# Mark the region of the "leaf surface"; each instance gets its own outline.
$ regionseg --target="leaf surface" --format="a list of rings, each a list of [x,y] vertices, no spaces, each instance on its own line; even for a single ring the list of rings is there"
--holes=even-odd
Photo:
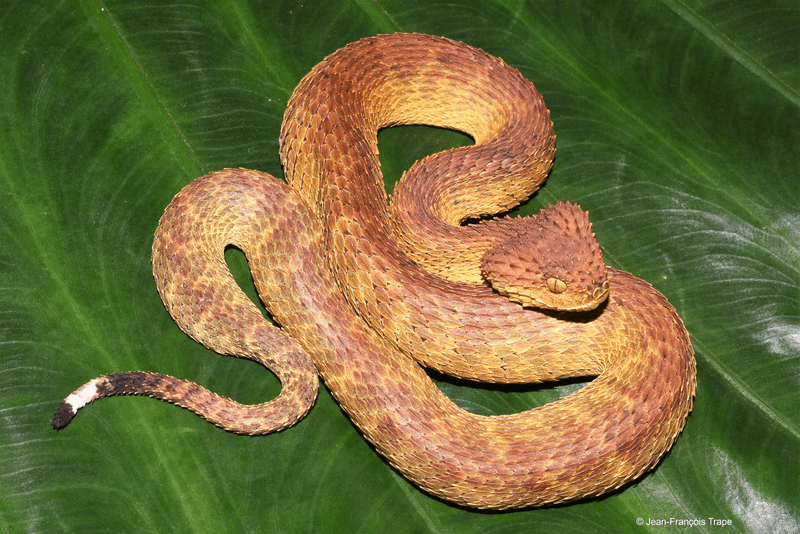
[[[800,127],[800,6],[791,1],[729,2],[695,0],[570,2],[360,0],[319,5],[298,1],[161,3],[75,0],[42,7],[28,2],[5,2],[0,9],[0,468],[0,522],[8,532],[186,531],[207,532],[624,532],[638,530],[637,521],[697,520],[692,532],[719,532],[712,519],[732,521],[726,532],[800,532]],[[483,48],[520,70],[544,95],[558,134],[556,162],[545,188],[522,209],[530,213],[556,200],[578,201],[588,211],[609,263],[653,283],[678,310],[692,336],[698,359],[698,394],[685,431],[655,471],[611,496],[566,506],[493,515],[460,509],[428,497],[392,470],[361,437],[325,390],[304,422],[280,434],[256,438],[231,435],[174,406],[143,398],[116,398],[88,406],[64,432],[52,431],[49,420],[61,400],[78,385],[102,373],[147,369],[187,378],[243,402],[260,402],[278,394],[278,380],[252,362],[217,356],[192,342],[172,322],[155,291],[149,260],[153,231],[170,198],[194,178],[223,167],[247,167],[281,175],[277,146],[281,118],[293,86],[324,56],[361,37],[394,30],[439,34]],[[444,379],[439,386],[463,407],[482,413],[510,413],[552,400],[577,388],[578,383],[542,388],[472,388]],[[382,160],[389,182],[421,156],[465,141],[456,134],[425,128],[381,133]],[[233,251],[227,260],[247,287],[245,262]]]

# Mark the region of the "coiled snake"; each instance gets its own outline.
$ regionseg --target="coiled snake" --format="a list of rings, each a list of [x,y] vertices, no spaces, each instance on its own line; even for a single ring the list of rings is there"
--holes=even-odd
[[[273,371],[283,384],[279,397],[262,405],[244,406],[182,379],[146,372],[112,374],[93,379],[65,399],[53,420],[57,429],[66,425],[84,404],[104,396],[123,394],[150,395],[188,408],[233,433],[259,434],[280,430],[302,418],[315,401],[318,373],[348,416],[389,463],[425,491],[464,506],[502,509],[542,505],[599,495],[625,484],[653,467],[677,439],[691,410],[695,389],[695,360],[688,334],[672,305],[647,283],[627,273],[605,267],[585,213],[575,205],[558,203],[532,218],[460,223],[512,208],[540,187],[552,163],[555,137],[542,97],[519,72],[484,52],[450,40],[417,34],[393,34],[364,39],[327,57],[302,80],[289,101],[281,132],[281,158],[289,184],[257,171],[229,169],[205,175],[183,189],[165,210],[153,246],[154,277],[167,309],[184,332],[217,352],[255,359]],[[419,364],[456,376],[491,382],[536,382],[574,376],[596,376],[587,386],[552,403],[513,415],[481,416],[460,409],[437,388]],[[387,204],[378,159],[377,132],[388,125],[421,123],[459,130],[472,136],[476,145],[431,156],[408,171]],[[246,254],[261,300],[282,328],[270,325],[234,282],[222,254],[232,244]]]

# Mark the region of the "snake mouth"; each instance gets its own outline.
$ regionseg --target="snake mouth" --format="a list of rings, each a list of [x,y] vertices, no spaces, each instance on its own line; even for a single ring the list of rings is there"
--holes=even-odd
[[[610,293],[610,281],[606,280],[599,286],[595,287],[590,296],[587,290],[583,299],[579,301],[575,299],[568,299],[571,301],[565,301],[560,295],[558,291],[553,291],[549,286],[553,286],[557,289],[561,289],[560,285],[556,288],[554,283],[548,283],[549,295],[553,297],[549,299],[537,297],[527,292],[505,288],[499,291],[512,301],[527,307],[560,312],[579,312],[590,311],[596,308],[606,301]]]

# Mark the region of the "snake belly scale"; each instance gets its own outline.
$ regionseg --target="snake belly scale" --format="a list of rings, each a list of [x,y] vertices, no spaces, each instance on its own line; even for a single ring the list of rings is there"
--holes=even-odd
[[[277,399],[247,407],[187,381],[151,372],[116,373],[95,378],[68,396],[55,415],[54,426],[62,429],[87,402],[109,395],[148,395],[178,404],[235,433],[256,434],[277,431],[300,420],[312,406],[317,393],[317,372],[347,415],[387,461],[422,490],[457,504],[477,508],[506,509],[551,504],[600,495],[633,480],[655,466],[676,440],[691,410],[695,389],[695,355],[681,319],[663,296],[644,281],[617,269],[585,269],[584,277],[541,269],[541,294],[566,295],[576,288],[580,312],[539,311],[512,301],[486,284],[488,264],[515,265],[514,261],[481,259],[481,254],[447,255],[457,237],[498,257],[497,233],[516,224],[515,219],[461,227],[463,219],[508,210],[540,187],[552,162],[555,137],[540,94],[514,69],[480,50],[446,39],[414,34],[394,34],[359,40],[326,58],[298,85],[288,105],[281,134],[281,155],[288,184],[259,171],[228,169],[205,175],[184,188],[164,211],[153,246],[154,276],[164,303],[178,325],[193,338],[216,351],[257,360],[277,374],[283,387]],[[552,403],[516,414],[482,417],[459,408],[436,387],[420,364],[463,378],[496,382],[538,382],[573,376],[596,376],[587,386]],[[378,129],[407,122],[454,128],[473,136],[476,145],[423,160],[403,180],[405,190],[386,203],[377,156]],[[573,204],[543,214],[533,233],[562,244],[594,239]],[[238,287],[224,264],[224,247],[234,245],[246,254],[260,298],[281,328],[269,324]],[[579,239],[560,235],[561,230],[583,224]],[[579,244],[583,257],[597,257],[596,246]],[[425,199],[412,193],[431,174]],[[452,187],[443,176],[467,176]],[[508,230],[519,241],[529,234]],[[550,296],[533,301],[550,307]],[[433,227],[416,230],[418,220]]]

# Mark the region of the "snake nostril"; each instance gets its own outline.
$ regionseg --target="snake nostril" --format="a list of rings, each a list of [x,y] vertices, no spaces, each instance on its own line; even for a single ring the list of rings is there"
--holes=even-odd
[[[546,279],[546,285],[549,291],[553,293],[559,294],[564,292],[567,288],[566,283],[557,278],[551,277]]]
[[[606,279],[601,286],[595,288],[592,294],[592,298],[596,299],[608,292],[610,286],[610,282]]]

